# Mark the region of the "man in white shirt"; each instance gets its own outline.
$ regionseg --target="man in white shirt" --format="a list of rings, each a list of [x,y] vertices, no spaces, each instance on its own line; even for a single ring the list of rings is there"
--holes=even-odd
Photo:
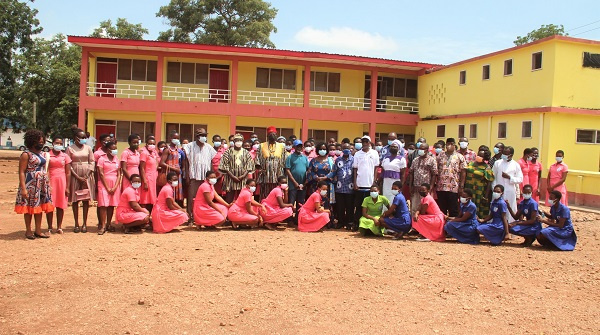
[[[362,215],[362,203],[364,199],[369,196],[370,188],[375,184],[377,168],[380,164],[378,152],[371,148],[371,138],[366,135],[361,138],[361,148],[354,155],[353,169],[354,199],[355,210],[354,217],[355,221],[353,223],[352,228],[353,232],[358,230],[359,221]]]
[[[186,154],[188,161],[188,170],[186,174],[186,181],[188,186],[187,201],[187,211],[190,217],[193,218],[193,200],[195,197],[199,187],[206,178],[206,173],[212,170],[212,160],[216,155],[217,153],[213,147],[207,144],[207,138],[208,134],[206,130],[200,127],[195,134],[195,141],[184,145],[183,148]]]
[[[503,198],[512,209],[517,208],[517,189],[523,180],[523,176],[521,168],[517,162],[513,160],[514,148],[510,146],[506,146],[503,151],[501,158],[503,158],[494,162],[493,171],[495,179],[492,184],[492,189],[497,185],[504,185],[504,191]],[[507,215],[508,222],[511,223],[515,221],[511,215]]]

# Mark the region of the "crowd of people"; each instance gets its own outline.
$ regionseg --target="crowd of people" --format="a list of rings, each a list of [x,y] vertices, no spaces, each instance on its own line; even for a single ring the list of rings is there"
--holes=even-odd
[[[41,152],[46,139],[42,132],[34,129],[27,131],[24,137],[27,150],[20,156],[19,183],[15,211],[24,215],[27,239],[48,238],[50,233],[63,233],[64,212],[71,203],[76,233],[87,233],[90,203],[97,202],[98,235],[115,230],[115,223],[121,224],[126,234],[144,229],[164,234],[181,225],[196,225],[204,230],[228,225],[235,229],[262,227],[273,230],[279,225],[292,226],[303,232],[313,232],[325,229],[345,229],[373,236],[393,235],[394,240],[415,235],[417,241],[444,241],[449,237],[463,243],[478,244],[482,236],[494,246],[516,235],[524,238],[523,245],[530,246],[537,240],[541,245],[562,250],[573,250],[577,240],[570,216],[565,185],[568,168],[563,161],[564,152],[557,150],[556,161],[548,168],[546,203],[551,209],[546,213],[539,209],[542,169],[537,148],[526,148],[520,160],[514,161],[514,148],[498,143],[491,149],[482,145],[476,151],[470,150],[468,138],[449,138],[430,146],[423,137],[408,144],[394,133],[389,134],[386,142],[365,136],[337,141],[334,137],[322,143],[279,136],[275,127],[268,127],[266,142],[261,142],[255,133],[247,140],[240,134],[230,135],[227,140],[217,135],[212,136],[212,146],[206,129],[197,129],[194,140],[181,139],[177,132],[169,132],[167,141],[158,141],[152,134],[143,139],[135,133],[128,136],[128,148],[119,154],[114,134],[99,135],[96,151],[88,142],[89,135],[80,129],[73,129],[74,143],[66,148],[62,137],[52,138],[53,149],[48,153]],[[42,215],[46,213],[48,233],[42,231]]]

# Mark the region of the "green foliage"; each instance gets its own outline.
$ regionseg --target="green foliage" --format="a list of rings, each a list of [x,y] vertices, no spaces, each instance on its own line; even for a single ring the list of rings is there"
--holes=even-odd
[[[30,8],[26,2],[21,2],[17,0],[0,0],[0,101],[0,118],[8,120],[14,125],[23,119],[18,111],[19,103],[19,98],[17,92],[19,86],[18,79],[19,75],[17,62],[14,56],[27,52],[33,47],[34,43],[31,36],[39,33],[43,30],[39,26],[39,22],[35,17],[38,11]]]
[[[551,36],[556,35],[560,35],[564,36],[569,34],[565,33],[563,25],[558,25],[550,24],[548,25],[543,25],[538,29],[532,31],[525,36],[517,36],[516,40],[513,43],[517,46],[532,42],[541,39]]]
[[[137,24],[133,24],[128,22],[125,18],[118,18],[116,23],[114,27],[110,19],[105,21],[100,22],[100,26],[94,30],[90,36],[95,37],[101,37],[117,39],[142,40],[145,35],[149,33],[148,29],[144,28],[141,23]]]
[[[259,47],[274,48],[274,44],[270,39],[271,32],[276,32],[276,28],[272,23],[277,13],[277,9],[273,8],[270,3],[260,0],[171,0],[168,5],[160,7],[156,17],[165,17],[172,28],[159,34],[159,40],[218,45]]]

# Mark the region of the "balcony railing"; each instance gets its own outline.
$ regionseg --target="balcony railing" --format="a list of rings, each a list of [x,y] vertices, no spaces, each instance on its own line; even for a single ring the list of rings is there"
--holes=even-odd
[[[127,84],[121,83],[117,84],[113,83],[102,83],[88,82],[87,87],[87,92],[88,96],[106,97],[115,98],[149,99],[156,99],[156,85],[136,84]]]
[[[208,102],[229,102],[230,98],[230,90],[216,89],[174,86],[163,86],[163,99],[166,100],[189,101]]]
[[[417,114],[419,110],[419,105],[417,102],[403,101],[394,100],[378,99],[377,102],[377,111],[404,113]]]
[[[367,99],[363,98],[333,96],[327,95],[311,94],[309,99],[310,103],[310,107],[321,108],[343,109],[350,110],[364,110]]]
[[[303,94],[280,92],[249,91],[243,90],[238,90],[238,103],[243,104],[273,105],[278,106],[299,107],[303,107]]]

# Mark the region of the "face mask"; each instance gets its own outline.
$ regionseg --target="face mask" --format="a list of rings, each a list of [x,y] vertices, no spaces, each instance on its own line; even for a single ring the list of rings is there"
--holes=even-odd
[[[217,182],[217,178],[211,178],[210,177],[209,182],[211,185],[215,185]]]
[[[532,161],[533,157],[532,156],[528,156],[530,157],[527,157],[527,161]]]
[[[335,153],[336,156],[341,156],[342,155],[342,151],[340,150],[336,150]]]
[[[381,146],[375,146],[375,150],[378,152],[382,152],[381,151],[383,147]]]
[[[429,194],[426,192],[419,192],[419,193],[421,197],[425,197]]]
[[[292,146],[285,146],[285,150],[287,151],[291,151],[292,150]]]
[[[171,183],[172,187],[177,187],[179,183],[177,180],[172,182]]]
[[[435,151],[437,154],[441,153],[443,150],[440,148],[436,148]]]
[[[495,200],[499,199],[502,195],[502,193],[494,192],[493,192],[492,196],[494,200]]]
[[[222,143],[220,142],[215,142],[213,143],[215,148],[219,148],[220,147]]]
[[[425,150],[423,150],[419,149],[418,151],[418,155],[420,156],[424,156],[425,154]]]
[[[241,148],[243,144],[243,142],[241,141],[236,141],[238,142],[234,142],[233,145],[237,148]]]
[[[227,144],[223,144],[223,148],[226,149],[228,149],[229,145]]]
[[[557,162],[562,162],[563,161],[563,157],[555,157],[555,158]]]
[[[393,140],[388,140],[388,145],[391,145],[393,142]]]
[[[161,147],[160,149],[159,147],[159,151],[162,153],[164,151],[165,147]]]
[[[254,146],[253,144],[253,149],[256,150],[259,148],[259,144],[255,144]]]
[[[259,139],[256,137],[251,137],[251,141],[253,142]]]
[[[157,147],[155,145],[147,145],[148,150],[153,150]]]
[[[256,189],[256,186],[251,186],[250,188],[249,186],[249,190],[251,193],[255,193]]]
[[[207,141],[207,137],[203,136],[200,136],[196,138],[202,143],[206,143]]]
[[[411,154],[413,154],[415,150],[413,149],[408,149],[408,153]]]
[[[288,188],[288,184],[286,183],[282,184],[280,186],[282,190],[286,190]]]
[[[483,162],[483,157],[477,156],[476,157],[476,162],[481,163]]]
[[[324,197],[325,196],[329,193],[328,192],[327,190],[321,190],[320,193],[320,195]]]
[[[555,204],[555,200],[549,199],[548,198],[548,203],[551,207],[552,206]]]
[[[172,139],[171,142],[173,144],[176,146],[179,146],[180,144],[180,140],[178,139]]]
[[[459,142],[459,145],[461,149],[466,149],[468,146],[468,142]]]
[[[139,148],[139,144],[133,144],[129,146],[131,147],[130,148],[134,150],[137,150]]]
[[[362,143],[355,143],[355,145],[354,145],[356,150],[361,150],[362,148]]]
[[[507,161],[508,161],[508,155],[502,154],[501,156],[502,160]]]
[[[390,149],[389,151],[392,155],[396,155],[398,153],[398,149],[392,148],[394,149]]]
[[[460,197],[460,199],[461,203],[466,204],[468,202],[468,198]]]
[[[327,151],[325,150],[319,150],[318,152],[320,156],[325,156],[327,153]]]
[[[116,150],[111,150],[111,153],[113,156],[117,156],[118,154],[118,150],[114,149]]]
[[[54,150],[58,151],[62,151],[64,150],[64,146],[60,145],[55,145],[53,146]]]
[[[131,184],[134,189],[137,189],[141,187],[141,183],[133,183]]]
[[[531,199],[532,195],[531,193],[527,194],[524,193],[523,196],[524,199],[527,200]]]
[[[42,150],[43,148],[43,144],[38,144],[40,143],[36,144],[35,143],[34,148],[37,150]]]
[[[494,154],[496,154],[497,155],[500,151],[500,149],[496,147],[494,147],[493,150]]]
[[[304,150],[306,153],[310,153],[312,151],[312,147],[308,146],[304,148]]]
[[[79,139],[79,143],[83,145],[87,143],[87,139],[83,138],[85,139]]]
[[[345,156],[349,156],[351,152],[351,150],[349,149],[346,149],[342,150],[343,155]]]
[[[405,144],[401,142],[400,143],[400,148],[404,148]]]
[[[375,198],[379,196],[379,193],[377,192],[370,192],[370,196],[373,198]]]
[[[416,148],[420,148],[421,144],[421,142],[416,142],[418,143],[415,143]]]
[[[333,150],[329,152],[329,156],[334,157],[336,156],[336,151]]]
[[[392,189],[391,192],[392,195],[396,196],[399,192],[399,190]]]
[[[229,144],[231,146],[235,145],[234,144],[234,141],[230,141]]]

